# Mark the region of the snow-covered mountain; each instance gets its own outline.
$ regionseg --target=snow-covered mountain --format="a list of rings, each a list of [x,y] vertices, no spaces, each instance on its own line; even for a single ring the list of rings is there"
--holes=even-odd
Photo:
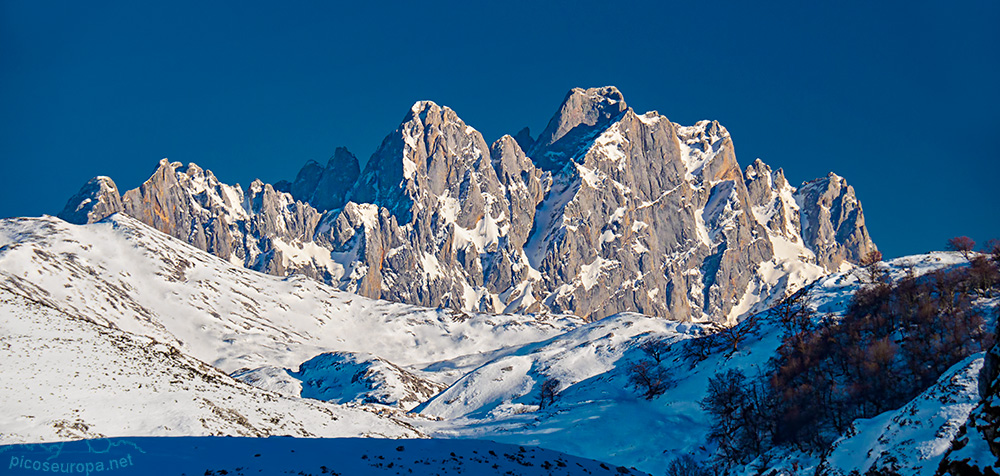
[[[363,435],[394,438],[423,436],[421,432],[391,416],[377,415],[370,411],[306,399],[285,397],[238,382],[222,372],[160,341],[72,316],[4,288],[0,292],[3,351],[0,355],[0,394],[4,411],[0,417],[0,442],[7,444],[132,435],[161,436],[223,435],[260,437],[274,435],[342,437]]]
[[[546,339],[583,324],[574,316],[486,315],[378,301],[339,290],[300,276],[278,278],[238,267],[159,232],[121,213],[94,225],[75,226],[53,217],[0,220],[0,287],[75,317],[135,334],[152,337],[228,373],[268,366],[296,369],[301,363],[328,351],[370,353],[424,376],[433,368],[436,382],[447,384],[459,376],[463,367],[453,368],[440,363],[462,360],[465,366],[476,366],[489,356],[479,356],[483,348],[501,349]]]
[[[711,346],[697,359],[690,352],[712,326],[623,312],[588,324],[574,316],[472,314],[372,300],[301,277],[272,277],[237,266],[157,231],[126,215],[116,214],[98,223],[78,227],[52,217],[0,220],[0,383],[0,406],[7,409],[0,431],[4,444],[105,436],[267,435],[471,438],[542,447],[606,462],[608,468],[625,467],[660,475],[675,459],[689,454],[704,462],[713,450],[706,443],[710,420],[700,405],[711,377],[729,368],[756,375],[783,342],[780,323],[767,311],[739,326],[755,326],[736,351]],[[982,355],[973,355],[942,375],[936,384],[902,408],[856,424],[825,456],[778,447],[755,465],[809,475],[817,468],[844,470],[889,462],[905,474],[922,474],[936,466],[979,400],[975,376],[983,364]],[[861,272],[853,268],[821,277],[807,287],[808,301],[821,314],[834,317],[845,310],[852,294],[862,285]],[[641,347],[652,340],[667,344],[656,365],[671,381],[660,396],[648,400],[632,385],[632,364],[650,359]],[[935,253],[886,263],[890,276],[919,275],[964,264],[959,254]],[[552,400],[543,403],[542,389],[554,381]]]
[[[0,452],[51,452],[51,448],[11,444],[116,437],[185,437],[141,440],[156,453],[188,452],[200,471],[372,472],[543,474],[680,474],[677,464],[734,474],[995,474],[1000,352],[984,329],[997,327],[999,259],[938,252],[856,267],[874,248],[856,192],[836,173],[797,186],[759,159],[742,168],[727,129],[710,120],[683,127],[654,111],[638,114],[615,87],[571,90],[537,139],[526,129],[490,143],[450,108],[419,100],[363,166],[342,147],[325,165],[310,161],[291,182],[226,185],[208,170],[163,159],[148,181],[122,193],[108,176],[89,180],[58,217],[0,219],[0,409]],[[846,405],[869,384],[847,381],[848,375],[869,375],[908,390],[839,414],[843,421],[815,423],[814,441],[791,441],[776,428],[817,406],[793,407],[784,396],[808,393],[825,382],[822,406]],[[736,375],[739,413],[759,408],[767,443],[726,459],[716,414],[705,403],[724,375]],[[373,441],[269,439],[232,442],[243,453],[259,447],[254,465],[205,454],[231,444],[197,437],[224,436],[368,437]],[[832,347],[877,327],[878,339],[834,366],[803,349]],[[776,371],[830,367],[818,380],[783,387]],[[323,450],[367,456],[326,466]],[[972,336],[949,350],[947,334]],[[304,457],[292,462],[274,456],[299,450]],[[922,360],[905,360],[923,347]]]
[[[712,446],[707,445],[710,420],[699,403],[705,396],[709,378],[728,370],[738,370],[749,376],[759,375],[776,355],[784,334],[778,318],[765,310],[754,323],[745,322],[740,326],[755,326],[735,353],[719,347],[699,359],[691,357],[691,345],[707,333],[703,326],[625,314],[608,317],[539,344],[528,344],[520,351],[474,370],[416,411],[443,418],[447,423],[427,427],[434,436],[477,438],[487,437],[507,442],[528,443],[611,461],[623,461],[654,474],[661,474],[672,460],[690,454],[707,461]],[[903,474],[933,474],[960,427],[978,400],[977,375],[984,359],[980,353],[962,361],[941,376],[936,384],[901,408],[855,424],[853,432],[836,442],[827,456],[780,448],[745,467],[748,472],[754,465],[795,474],[811,474],[823,467],[821,474],[848,474],[852,469],[893,468]],[[844,312],[852,294],[864,284],[854,270],[824,276],[806,288],[809,304],[828,318]],[[662,341],[667,349],[659,358],[670,384],[661,396],[647,402],[630,384],[631,366],[650,357],[640,348],[644,342]],[[921,275],[962,264],[962,259],[954,254],[936,253],[890,261],[889,272],[898,279],[907,274]],[[541,384],[550,378],[559,381],[558,400],[543,409],[539,405]]]
[[[119,211],[229,261],[278,276],[301,274],[364,296],[426,306],[495,313],[547,311],[597,319],[620,312],[634,312],[683,320],[731,321],[806,282],[792,274],[815,276],[858,260],[873,248],[855,192],[837,175],[807,183],[798,191],[759,160],[742,171],[729,132],[715,121],[682,126],[653,111],[641,115],[630,108],[617,88],[572,89],[537,140],[524,129],[517,137],[505,136],[490,144],[452,110],[429,101],[416,102],[397,129],[388,135],[361,171],[356,156],[340,148],[326,165],[308,162],[293,181],[271,185],[256,181],[247,189],[222,183],[210,172],[164,159],[148,182],[121,195],[107,176],[90,180],[59,215],[72,223],[93,223]]]

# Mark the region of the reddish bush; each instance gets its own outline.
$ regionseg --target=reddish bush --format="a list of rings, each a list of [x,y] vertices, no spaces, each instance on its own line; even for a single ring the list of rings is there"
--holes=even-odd
[[[976,242],[967,236],[957,236],[948,240],[947,245],[948,250],[960,252],[966,259],[969,259],[970,255],[974,249]]]

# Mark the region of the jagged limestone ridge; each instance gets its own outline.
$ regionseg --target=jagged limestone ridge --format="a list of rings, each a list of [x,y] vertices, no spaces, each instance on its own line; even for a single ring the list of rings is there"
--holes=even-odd
[[[654,111],[640,115],[628,107],[617,88],[572,89],[536,141],[524,129],[517,137],[505,136],[490,145],[452,110],[429,101],[416,102],[397,129],[388,135],[360,172],[355,156],[340,148],[325,166],[308,162],[293,182],[276,187],[256,181],[246,190],[221,183],[208,171],[163,160],[150,180],[120,197],[111,179],[95,179],[68,203],[60,217],[78,223],[94,222],[114,212],[124,212],[160,230],[233,262],[280,276],[299,272],[366,296],[424,305],[497,312],[552,310],[596,318],[627,310],[682,319],[726,320],[742,298],[759,265],[773,256],[771,236],[781,236],[812,249],[821,265],[831,270],[874,249],[853,189],[835,175],[803,185],[797,192],[783,177],[759,160],[742,171],[729,133],[717,122],[703,121],[688,127],[677,125]]]

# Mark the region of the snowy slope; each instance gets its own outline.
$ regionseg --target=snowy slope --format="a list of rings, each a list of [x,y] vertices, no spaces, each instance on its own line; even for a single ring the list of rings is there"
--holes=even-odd
[[[341,291],[303,277],[276,278],[235,266],[161,233],[123,215],[115,215],[100,223],[78,227],[52,217],[0,220],[0,287],[41,301],[64,312],[136,334],[153,337],[229,373],[269,366],[290,369],[326,351],[367,352],[437,382],[448,384],[462,375],[463,369],[437,365],[434,372],[423,372],[437,362],[463,360],[465,367],[481,364],[480,353],[541,340],[579,326],[580,319],[560,316],[471,315],[449,310],[438,310],[374,300]]]
[[[519,409],[537,408],[538,393],[541,382],[551,377],[561,382],[561,390],[612,371],[627,352],[632,349],[640,336],[654,334],[668,336],[672,340],[687,339],[689,330],[701,328],[696,324],[678,323],[636,314],[620,314],[588,325],[547,342],[526,345],[510,355],[503,356],[467,374],[463,378],[418,409],[419,413],[447,419],[463,417],[486,417],[511,414]]]
[[[301,381],[301,397],[341,403],[355,402],[362,403],[377,403],[399,407],[409,410],[441,391],[445,386],[418,376],[374,355],[342,352],[328,352],[320,355],[301,364],[297,372],[289,372],[290,376]]]
[[[721,371],[738,368],[749,377],[759,375],[781,344],[781,326],[763,312],[755,331],[734,353],[719,348],[699,362],[684,357],[684,346],[703,331],[698,324],[681,324],[634,314],[614,315],[542,343],[528,344],[469,373],[416,411],[444,420],[419,424],[422,430],[434,436],[493,439],[512,443],[536,445],[638,468],[660,475],[673,459],[689,453],[702,460],[708,456],[706,445],[709,422],[699,405],[710,377]],[[972,407],[965,405],[969,390],[967,379],[954,383],[946,375],[935,391],[931,390],[904,407],[921,409],[909,426],[924,428],[925,432],[888,430],[876,444],[900,448],[934,446],[936,452],[951,433],[936,430],[963,421]],[[629,385],[627,368],[634,362],[648,358],[638,347],[647,339],[663,339],[672,345],[660,365],[675,383],[661,396],[648,402]],[[807,288],[811,305],[824,315],[840,315],[861,283],[859,271],[850,269],[821,278]],[[909,271],[918,275],[964,262],[954,253],[932,253],[893,260],[885,265],[896,279]],[[793,461],[800,461],[800,468],[814,468],[821,462],[814,456],[783,452],[771,464],[790,471]],[[560,380],[559,395],[554,405],[539,409],[539,394],[541,383],[550,377]],[[972,358],[949,375],[968,376],[977,361]],[[880,446],[865,447],[877,456]],[[952,401],[944,402],[935,398],[949,395]],[[947,415],[946,424],[940,423],[941,415]],[[843,467],[850,467],[848,454]],[[940,451],[932,454],[940,460]],[[859,429],[868,423],[858,422]]]
[[[938,380],[936,384],[900,409],[886,412],[870,419],[857,419],[848,435],[835,442],[822,468],[832,475],[845,475],[856,469],[863,473],[873,466],[880,468],[892,468],[896,471],[914,475],[933,476],[944,453],[948,450],[955,435],[979,400],[977,380],[983,361],[982,354],[976,354],[956,364]]]
[[[162,343],[78,319],[0,289],[0,409],[0,444],[114,436],[148,435],[153,436],[224,435],[257,436],[280,435],[341,437],[345,436],[417,437],[422,435],[408,424],[386,415],[312,400],[284,397],[237,382],[221,372]]]
[[[42,469],[56,467],[58,471],[80,464],[80,474],[100,474],[107,471],[112,474],[173,475],[282,474],[315,475],[453,475],[459,474],[529,476],[565,475],[624,476],[646,474],[639,471],[539,448],[509,445],[486,441],[352,439],[232,438],[189,437],[183,438],[140,438],[81,441],[46,445],[0,446],[4,474],[19,475],[37,474]]]
[[[681,324],[634,314],[623,314],[606,318],[541,345],[529,345],[510,356],[499,359],[471,373],[419,410],[425,414],[444,417],[445,421],[422,424],[421,429],[434,436],[486,438],[513,443],[537,445],[573,454],[585,455],[661,475],[672,459],[685,454],[705,454],[701,447],[705,444],[708,424],[698,403],[703,397],[708,378],[725,368],[741,368],[751,374],[769,358],[781,342],[773,327],[763,327],[757,336],[732,357],[718,353],[692,367],[682,356],[683,342],[699,335],[699,325]],[[666,339],[674,345],[661,364],[677,384],[660,397],[648,402],[629,385],[627,370],[631,363],[645,358],[638,345],[650,338]],[[538,407],[540,385],[548,376],[560,379],[560,394],[553,406],[542,409]]]
[[[688,454],[705,459],[708,423],[700,405],[708,379],[720,371],[737,369],[756,376],[780,346],[781,329],[763,312],[754,333],[733,353],[719,347],[700,360],[686,356],[685,349],[707,330],[702,326],[623,312],[587,325],[570,317],[471,315],[371,300],[300,278],[275,278],[234,266],[120,215],[99,224],[76,226],[51,218],[0,220],[0,373],[0,407],[14,410],[0,414],[1,442],[32,442],[106,435],[291,435],[479,438],[548,448],[661,475],[673,458]],[[876,458],[884,451],[927,466],[950,433],[938,431],[969,414],[965,401],[974,358],[899,411],[856,423],[857,432],[837,443],[847,458],[862,451]],[[629,385],[629,366],[648,357],[638,347],[653,338],[671,345],[659,365],[674,383],[662,395],[649,401]],[[810,303],[820,314],[838,316],[861,284],[859,270],[846,269],[807,284]],[[885,263],[890,275],[921,274],[965,262],[955,253],[930,253]],[[774,468],[814,468],[823,463],[817,456],[784,452],[770,462]],[[558,379],[556,402],[540,407],[541,383]],[[830,467],[849,468],[851,463],[835,454]],[[385,405],[416,409],[409,415]],[[919,424],[897,418],[905,413]]]

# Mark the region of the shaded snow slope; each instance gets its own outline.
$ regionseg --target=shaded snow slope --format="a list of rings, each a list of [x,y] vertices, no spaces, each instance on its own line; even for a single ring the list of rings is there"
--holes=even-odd
[[[289,374],[302,382],[301,397],[341,403],[353,402],[362,403],[376,403],[395,406],[408,410],[438,393],[443,389],[443,385],[419,377],[391,363],[373,355],[341,352],[331,352],[322,354],[301,364],[299,370]]]
[[[780,343],[776,326],[766,325],[738,352],[730,356],[720,351],[693,365],[681,356],[685,342],[698,335],[700,327],[695,324],[681,324],[634,314],[624,314],[606,318],[541,345],[530,345],[472,372],[419,410],[425,414],[444,417],[446,421],[425,423],[420,428],[434,436],[489,438],[506,442],[536,445],[597,458],[661,475],[672,459],[685,454],[704,456],[708,422],[698,403],[703,398],[708,379],[719,370],[738,367],[751,375],[770,358]],[[660,366],[676,384],[661,396],[649,401],[629,385],[628,369],[633,362],[648,359],[638,346],[647,339],[663,339],[672,345]],[[554,405],[539,409],[540,384],[549,377],[560,379],[559,394]]]
[[[981,353],[969,357],[958,363],[941,376],[936,384],[899,409],[883,413],[870,419],[860,419],[855,421],[848,435],[833,443],[832,450],[823,467],[829,475],[845,475],[856,469],[865,473],[869,468],[890,469],[907,474],[931,476],[935,474],[941,459],[949,448],[960,427],[978,401],[977,377],[983,361]]]
[[[613,371],[626,354],[632,351],[642,336],[652,335],[667,336],[672,341],[688,338],[692,329],[696,331],[701,328],[696,324],[678,323],[636,314],[623,314],[610,317],[575,330],[547,342],[526,345],[513,353],[499,358],[469,373],[449,388],[419,408],[420,413],[447,419],[463,417],[491,417],[507,415],[520,409],[537,409],[540,386],[545,379],[558,379],[561,391],[590,379]]]
[[[424,440],[266,438],[266,439],[189,437],[185,438],[135,438],[80,441],[61,444],[0,446],[0,457],[4,464],[4,474],[18,475],[39,474],[32,466],[63,467],[80,464],[83,475],[89,467],[91,473],[161,475],[289,474],[294,475],[454,475],[458,474],[528,476],[559,476],[585,474],[597,476],[625,476],[646,474],[639,471],[539,448],[504,444],[487,441]]]

